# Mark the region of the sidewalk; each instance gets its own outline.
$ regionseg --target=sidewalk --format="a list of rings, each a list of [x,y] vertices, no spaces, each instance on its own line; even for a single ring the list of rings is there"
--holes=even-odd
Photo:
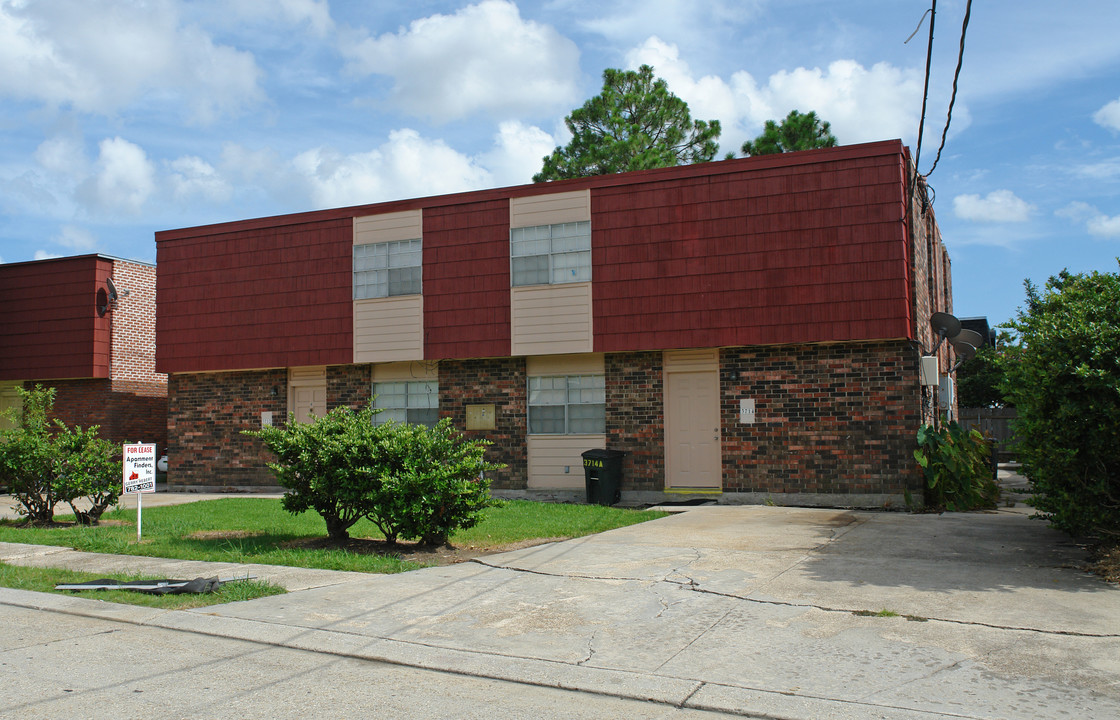
[[[386,576],[157,560],[159,575],[178,576],[248,572],[291,588],[290,594],[187,611],[165,611],[0,588],[0,604],[82,615],[482,677],[665,703],[670,706],[785,718],[981,718],[1120,717],[1120,589],[1080,570],[1082,550],[1015,508],[993,513],[924,515],[750,506],[703,506],[663,519],[587,537],[477,559],[471,562]],[[146,562],[141,558],[122,558],[0,544],[0,559],[17,563],[108,570],[113,562]]]

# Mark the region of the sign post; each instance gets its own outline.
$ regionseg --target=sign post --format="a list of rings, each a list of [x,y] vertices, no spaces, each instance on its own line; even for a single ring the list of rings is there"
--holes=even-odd
[[[156,448],[155,444],[123,445],[123,494],[137,494],[137,540],[141,540],[142,522],[142,494],[155,492]]]

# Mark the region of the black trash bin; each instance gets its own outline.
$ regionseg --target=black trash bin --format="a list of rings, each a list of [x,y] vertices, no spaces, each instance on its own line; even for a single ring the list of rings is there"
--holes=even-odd
[[[617,503],[621,498],[622,463],[625,451],[602,449],[591,449],[582,453],[585,477],[587,503],[608,506]]]

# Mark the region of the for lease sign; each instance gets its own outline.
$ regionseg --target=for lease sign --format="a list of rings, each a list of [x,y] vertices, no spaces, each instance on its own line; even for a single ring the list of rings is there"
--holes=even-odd
[[[144,493],[155,492],[156,448],[155,444],[123,445],[123,494]]]

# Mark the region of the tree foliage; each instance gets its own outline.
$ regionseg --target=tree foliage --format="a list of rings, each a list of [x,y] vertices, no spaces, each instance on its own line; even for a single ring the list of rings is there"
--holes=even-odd
[[[338,543],[347,540],[350,528],[363,517],[373,521],[391,543],[401,539],[417,539],[426,544],[444,544],[457,529],[475,526],[484,509],[497,503],[489,495],[489,483],[483,473],[500,467],[483,460],[487,441],[466,439],[445,419],[432,428],[393,422],[374,425],[372,416],[379,411],[367,406],[358,412],[342,406],[309,423],[291,422],[282,427],[267,427],[244,434],[261,438],[278,459],[268,465],[287,492],[282,499],[283,507],[294,515],[312,509],[324,518],[329,538]]]
[[[636,72],[608,68],[603,72],[604,84],[600,94],[590,99],[565,118],[565,123],[572,135],[571,141],[544,158],[542,170],[532,178],[538,182],[682,165],[713,160],[718,148],[720,121],[692,120],[687,103],[670,92],[665,81],[654,77],[652,66],[642,65]]]
[[[1018,348],[1010,334],[1001,330],[995,347],[985,346],[979,349],[975,356],[961,365],[956,374],[959,406],[963,408],[979,408],[1002,407],[1009,404],[1004,395],[1008,367],[1017,360]]]
[[[22,413],[11,415],[15,428],[0,431],[0,484],[5,484],[18,503],[18,511],[32,524],[52,523],[56,504],[67,502],[79,523],[95,525],[106,510],[118,503],[122,480],[120,447],[98,436],[99,427],[70,426],[51,416],[56,390],[37,385],[32,391],[16,388],[22,399]]]
[[[1018,361],[1007,366],[1006,395],[1019,412],[1015,432],[1025,475],[1031,480],[1034,495],[1030,501],[1054,527],[1074,535],[1104,535],[1120,540],[1120,273],[1071,274],[1064,270],[1041,289],[1026,282],[1027,305],[1009,325],[1017,332],[1020,345]]]
[[[837,139],[830,131],[830,123],[822,121],[813,110],[805,115],[794,109],[779,124],[772,120],[766,122],[763,133],[751,141],[746,141],[741,149],[744,156],[755,156],[829,147],[835,147],[838,143]]]

